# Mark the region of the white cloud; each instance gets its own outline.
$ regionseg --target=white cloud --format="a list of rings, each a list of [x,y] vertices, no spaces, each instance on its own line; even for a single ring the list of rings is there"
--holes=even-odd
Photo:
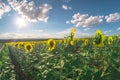
[[[87,31],[91,28],[86,28],[82,30]]]
[[[109,16],[105,16],[106,22],[111,23],[109,22],[113,22],[120,21],[120,14],[118,13],[114,13],[112,14],[107,15]]]
[[[50,37],[45,34],[43,34],[37,35],[39,34],[34,34],[22,33],[24,34],[20,33],[4,33],[0,34],[0,39],[17,39],[30,38],[45,38]]]
[[[116,29],[118,30],[116,31],[120,31],[120,27]]]
[[[70,22],[71,21],[66,21],[66,24],[69,24]]]
[[[39,30],[32,30],[35,32],[40,32],[40,33],[44,31],[41,29],[37,29]]]
[[[71,32],[71,29],[73,28],[69,28],[60,32],[58,32],[56,37],[59,37],[57,36],[64,38],[65,36],[69,36]],[[80,30],[76,30],[75,34],[75,38],[90,37],[91,35],[91,34],[79,31]]]
[[[2,33],[4,34],[0,34],[0,38],[3,39],[10,39],[23,37],[24,39],[26,35],[24,33],[24,35],[17,33]]]
[[[85,27],[98,25],[98,24],[102,23],[103,19],[104,16],[90,16],[87,14],[83,14],[77,13],[76,15],[75,13],[73,17],[72,15],[73,20],[72,18],[71,23],[75,25],[77,27],[81,27],[79,26]]]
[[[0,2],[0,19],[1,19],[3,14],[9,12],[11,10],[10,6],[7,5],[1,1]]]
[[[71,0],[63,0],[63,2],[69,3]]]
[[[72,28],[71,28],[64,30],[57,33],[50,33],[52,34],[46,33],[42,33],[41,31],[42,30],[37,30],[40,31],[41,32],[39,35],[38,32],[36,33],[30,33],[32,34],[26,33],[16,33],[18,32],[12,33],[4,33],[0,34],[0,39],[17,39],[30,38],[39,38],[37,39],[46,38],[64,38],[65,36],[69,36]],[[92,34],[86,33],[84,31],[84,33],[80,31],[76,30],[75,34],[75,38],[84,37],[90,37],[91,35]],[[38,31],[36,30],[34,30],[36,31]]]
[[[23,16],[29,20],[27,21],[40,21],[47,22],[48,18],[49,18],[48,14],[49,12],[52,8],[52,6],[48,4],[44,4],[38,7],[36,7],[34,1],[27,2],[29,1],[25,0],[21,1],[15,0],[9,0],[9,3],[13,9]]]
[[[110,30],[105,31],[102,33],[107,34],[113,31]]]
[[[0,34],[0,39],[21,39],[28,38],[26,39],[37,38],[39,39],[44,38],[53,38],[51,37],[56,38],[57,38],[57,35],[44,33],[45,34],[40,33],[42,34],[31,34],[23,33],[25,34],[19,33],[4,33]]]
[[[68,6],[64,4],[63,6],[62,4],[62,8],[65,10],[71,10],[73,8],[69,6]]]
[[[72,28],[67,28],[69,29],[66,29],[57,33],[58,34],[60,34],[64,36],[65,35],[71,34],[70,33]]]
[[[83,32],[77,31],[76,30],[75,37],[78,38],[83,38],[93,36],[91,34]]]

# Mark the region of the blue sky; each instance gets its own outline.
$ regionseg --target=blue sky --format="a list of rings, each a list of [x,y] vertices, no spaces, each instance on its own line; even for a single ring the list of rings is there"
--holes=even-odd
[[[69,35],[70,32],[72,27],[76,28],[75,37],[86,37],[93,36],[96,30],[99,29],[106,35],[113,35],[120,34],[120,9],[119,5],[120,1],[118,0],[0,0],[0,39],[23,38],[64,38],[65,35]]]

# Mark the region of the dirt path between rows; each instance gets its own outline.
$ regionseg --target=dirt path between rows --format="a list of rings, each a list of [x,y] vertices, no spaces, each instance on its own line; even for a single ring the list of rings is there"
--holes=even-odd
[[[12,51],[10,47],[9,50],[9,56],[12,62],[10,62],[14,65],[14,69],[16,73],[17,78],[16,76],[17,79],[15,80],[35,80],[33,79],[29,76],[29,77],[25,74],[26,73],[22,71],[19,64],[15,58],[15,57],[12,53]],[[19,56],[18,55],[18,57],[19,57]]]

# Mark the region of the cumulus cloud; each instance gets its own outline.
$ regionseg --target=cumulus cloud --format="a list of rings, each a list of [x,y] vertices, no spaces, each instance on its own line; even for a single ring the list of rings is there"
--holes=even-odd
[[[120,27],[116,29],[118,30],[116,31],[120,31]]]
[[[48,14],[49,12],[52,8],[53,7],[49,4],[44,4],[38,7],[36,7],[34,1],[27,2],[29,1],[25,0],[20,1],[16,0],[9,0],[9,3],[14,10],[17,11],[18,11],[18,13],[25,17],[25,19],[26,17],[28,21],[40,21],[47,22],[48,18],[49,18]]]
[[[71,0],[63,0],[63,2],[69,3]]]
[[[69,29],[66,29],[62,31],[55,33],[43,33],[41,32],[40,34],[32,33],[31,34],[25,33],[16,33],[18,32],[10,33],[4,33],[0,34],[0,39],[20,39],[27,38],[31,39],[32,38],[36,38],[40,39],[43,38],[64,38],[65,36],[69,36],[72,28],[67,28]],[[91,34],[84,32],[82,32],[78,30],[76,30],[75,34],[75,38],[89,37],[91,36]],[[36,30],[35,29],[35,31],[36,31]]]
[[[67,29],[57,33],[56,35],[58,35],[55,37],[59,37],[64,38],[65,36],[69,36],[71,32],[71,29],[73,28],[69,28]],[[88,37],[92,36],[88,33],[82,32],[78,30],[76,30],[75,35],[76,38]]]
[[[66,21],[66,24],[69,24],[70,22],[71,21]]]
[[[64,4],[63,6],[62,4],[62,8],[65,10],[71,10],[73,8],[69,6],[68,6]]]
[[[2,33],[1,35],[0,33],[0,38],[3,39],[10,39],[23,37],[24,39],[25,35],[24,33],[24,35],[17,33]]]
[[[91,28],[86,28],[82,30],[87,31]]]
[[[9,12],[11,10],[10,6],[7,5],[1,1],[0,2],[0,19],[1,19],[3,14]]]
[[[51,37],[55,38],[53,35],[49,34],[42,34],[38,35],[34,34],[29,34],[25,33],[27,34],[23,33],[25,34],[19,33],[3,33],[1,34],[0,35],[0,39],[21,39],[28,38],[26,39],[37,38],[39,39],[44,38],[51,38]]]
[[[91,37],[92,35],[88,33],[77,31],[75,35],[76,38],[82,38]]]
[[[4,33],[0,34],[0,39],[17,39],[30,38],[28,39],[35,38],[46,38],[49,37],[45,35],[47,34],[35,35],[37,34],[29,34],[25,33],[21,34],[23,33],[19,33],[13,32],[15,33]]]
[[[87,14],[83,14],[77,13],[76,15],[75,13],[73,17],[72,15],[73,20],[72,18],[71,23],[75,25],[77,27],[81,27],[79,26],[85,27],[98,25],[98,24],[102,23],[103,19],[104,16],[90,16]]]
[[[118,13],[114,13],[112,14],[107,15],[109,16],[105,16],[106,22],[111,23],[109,22],[113,22],[120,21],[120,14]]]
[[[57,33],[57,34],[61,34],[63,36],[70,34],[72,28],[67,28],[69,29],[66,29]]]
[[[105,34],[112,32],[111,30],[107,30],[107,31],[102,32]]]
[[[40,32],[40,33],[44,31],[41,29],[37,29],[39,30],[32,30],[35,32]]]

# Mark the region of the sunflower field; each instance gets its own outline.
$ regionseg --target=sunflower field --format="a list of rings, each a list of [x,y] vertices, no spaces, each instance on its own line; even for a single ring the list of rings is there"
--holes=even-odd
[[[89,38],[75,38],[74,35],[76,30],[73,28],[71,31],[70,36],[68,36],[63,39],[52,39],[36,41],[14,41],[2,43],[0,43],[0,80],[120,80],[120,35],[110,36],[105,36],[102,32],[101,30],[97,30],[94,36],[93,36]]]

